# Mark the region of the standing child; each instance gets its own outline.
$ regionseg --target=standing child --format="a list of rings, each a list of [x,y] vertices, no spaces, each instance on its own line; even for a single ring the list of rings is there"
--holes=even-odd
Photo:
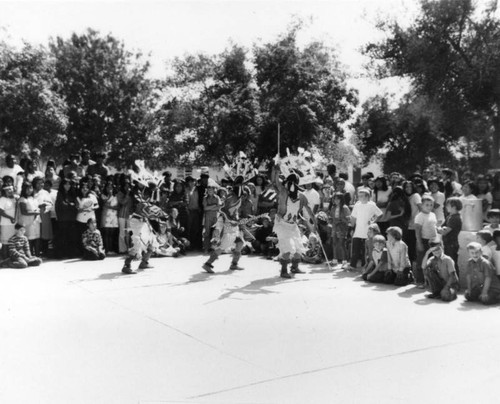
[[[428,298],[439,298],[446,302],[454,301],[457,297],[458,283],[458,278],[455,269],[455,265],[452,259],[444,253],[442,242],[434,240],[430,242],[430,249],[426,252],[421,266],[425,269],[431,292],[431,293],[425,296]],[[432,258],[428,258],[432,253]]]
[[[347,262],[347,258],[348,254],[346,246],[346,241],[350,219],[350,215],[351,213],[349,208],[345,203],[344,193],[335,193],[332,199],[329,209],[332,226],[332,245],[334,262],[341,263],[345,269]]]
[[[378,234],[373,237],[373,248],[370,259],[369,263],[362,277],[366,281],[377,283],[383,283],[385,278],[388,262],[388,256],[386,247],[386,241],[383,235]]]
[[[462,203],[459,197],[450,197],[446,202],[446,209],[449,213],[443,226],[438,229],[438,233],[442,235],[444,247],[444,254],[452,258],[455,264],[457,275],[459,275],[458,260],[458,251],[459,249],[458,236],[462,228],[462,220],[459,212],[462,210]]]
[[[203,235],[204,251],[208,252],[210,248],[212,235],[212,228],[217,222],[218,213],[222,205],[221,200],[215,192],[216,188],[214,185],[210,184],[207,188],[205,197],[203,199],[203,204],[204,216],[203,220],[204,226]]]
[[[385,275],[384,283],[389,284],[393,284],[397,286],[407,286],[411,281],[411,264],[408,255],[408,247],[402,240],[402,230],[398,227],[390,227],[387,231],[387,238],[388,268]]]
[[[476,242],[472,242],[467,245],[467,248],[470,258],[467,263],[466,272],[467,289],[465,293],[465,297],[467,301],[474,302],[479,301],[485,305],[489,305],[498,302],[500,291],[497,278],[493,276],[493,268],[490,262],[482,256],[482,252],[481,245]]]
[[[354,206],[351,216],[351,222],[354,228],[355,228],[352,241],[352,251],[350,263],[348,270],[355,270],[357,265],[358,260],[360,260],[363,267],[365,264],[365,240],[367,239],[368,227],[382,216],[382,211],[378,208],[374,202],[370,201],[370,191],[363,188],[358,190],[358,201]]]
[[[434,205],[434,201],[432,197],[428,195],[424,195],[422,198],[421,212],[416,215],[415,220],[415,231],[417,251],[417,261],[415,267],[416,268],[415,275],[415,280],[417,284],[417,288],[424,289],[424,276],[422,267],[422,263],[425,253],[429,248],[429,241],[434,239],[438,236],[437,229],[437,220],[436,216],[433,212]]]

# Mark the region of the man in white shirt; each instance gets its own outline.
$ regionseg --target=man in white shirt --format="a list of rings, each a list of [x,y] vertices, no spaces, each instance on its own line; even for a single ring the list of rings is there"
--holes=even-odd
[[[321,200],[319,193],[314,189],[312,183],[307,183],[309,184],[304,184],[305,189],[302,193],[306,198],[308,202],[308,205],[315,216],[318,211],[320,206]],[[313,231],[313,227],[312,225],[313,221],[309,214],[307,210],[304,210],[303,213],[304,218],[309,228]]]
[[[8,154],[5,158],[5,166],[0,167],[0,178],[7,176],[13,177],[14,183],[14,192],[16,195],[20,195],[23,181],[23,175],[24,171],[16,162],[15,156]]]

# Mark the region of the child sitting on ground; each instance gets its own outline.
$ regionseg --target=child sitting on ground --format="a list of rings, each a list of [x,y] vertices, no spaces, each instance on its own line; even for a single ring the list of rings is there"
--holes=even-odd
[[[159,234],[157,236],[157,240],[159,245],[156,249],[154,253],[156,257],[179,257],[180,248],[173,245],[173,237],[169,227],[168,223],[164,222],[160,222],[159,228],[160,228]]]
[[[89,218],[87,222],[87,230],[82,234],[83,256],[83,260],[103,260],[106,256],[103,242],[102,237],[100,232],[97,228],[97,223],[95,219]]]
[[[321,246],[321,241],[317,234],[311,232],[308,237],[307,249],[306,253],[302,257],[303,262],[314,264],[318,264],[323,263],[324,259]]]
[[[37,257],[32,257],[30,250],[29,242],[25,234],[25,226],[17,223],[15,226],[15,234],[8,240],[8,246],[9,258],[2,262],[2,267],[15,268],[25,268],[29,266],[39,266],[42,262],[41,258]]]
[[[384,279],[384,283],[389,284],[393,284],[397,286],[405,286],[412,282],[411,265],[408,255],[408,246],[402,240],[402,232],[401,228],[395,226],[387,228],[387,239],[388,267]]]
[[[380,235],[381,232],[379,227],[377,223],[373,223],[368,226],[367,237],[366,241],[365,242],[365,259],[366,263],[363,269],[363,272],[366,272],[372,256],[372,252],[374,247],[374,237],[378,235]]]
[[[442,243],[438,240],[434,240],[430,242],[430,247],[423,259],[422,266],[425,272],[426,278],[428,281],[431,293],[425,296],[428,298],[437,298],[447,302],[453,301],[457,298],[458,282],[458,278],[456,274],[455,265],[451,257],[444,254]]]
[[[366,269],[362,276],[365,281],[376,283],[383,283],[387,269],[388,260],[387,251],[385,247],[386,243],[384,236],[380,235],[375,235],[373,238],[373,250]]]
[[[500,289],[497,278],[494,275],[493,268],[491,264],[486,258],[482,256],[482,248],[480,244],[476,242],[472,242],[467,245],[467,248],[470,258],[467,263],[465,274],[467,283],[467,289],[465,293],[465,297],[467,301],[475,302],[478,301],[486,305],[497,303],[499,301]]]

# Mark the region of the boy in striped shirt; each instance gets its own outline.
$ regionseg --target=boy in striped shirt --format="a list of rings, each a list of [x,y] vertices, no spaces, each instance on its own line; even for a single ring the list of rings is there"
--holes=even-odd
[[[15,234],[9,239],[8,243],[9,259],[1,265],[12,268],[25,268],[29,266],[39,266],[43,261],[37,257],[32,257],[30,250],[29,242],[25,235],[25,227],[20,224],[15,224]]]

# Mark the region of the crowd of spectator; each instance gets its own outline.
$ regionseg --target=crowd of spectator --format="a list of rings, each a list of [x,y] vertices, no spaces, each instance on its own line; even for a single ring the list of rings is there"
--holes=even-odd
[[[405,285],[413,281],[418,288],[429,288],[431,296],[453,301],[459,289],[460,277],[464,277],[467,286],[466,298],[487,303],[496,302],[500,295],[500,288],[497,277],[500,273],[500,218],[500,175],[475,175],[466,172],[459,183],[454,172],[446,168],[434,173],[428,169],[405,176],[401,173],[375,177],[372,173],[364,173],[359,184],[350,183],[346,174],[337,174],[335,165],[331,164],[325,172],[319,172],[315,182],[303,185],[302,191],[316,217],[317,228],[313,226],[311,218],[304,217],[300,226],[307,251],[302,260],[315,264],[326,262],[331,266],[340,266],[347,271],[360,270],[365,281]],[[35,149],[30,155],[22,156],[18,162],[15,156],[7,155],[0,169],[0,241],[2,245],[2,266],[19,268],[38,265],[46,258],[80,258],[90,260],[100,260],[111,254],[126,254],[129,248],[128,223],[140,194],[168,214],[168,220],[151,223],[157,234],[159,247],[153,253],[158,257],[183,255],[189,250],[209,252],[211,246],[212,230],[224,201],[232,192],[231,179],[226,178],[217,183],[210,175],[207,167],[202,168],[198,177],[173,178],[169,172],[163,172],[160,183],[137,181],[138,166],[119,173],[106,166],[106,155],[102,153],[91,156],[89,149],[70,156],[61,165],[52,160],[44,162],[45,169],[42,173],[40,152]],[[273,226],[277,205],[275,189],[263,172],[256,173],[245,185],[239,209],[239,219],[245,219],[245,245],[242,254],[260,254],[272,260],[278,254]],[[459,234],[462,230],[464,200],[480,199],[484,229],[476,233],[477,241],[468,245],[470,260],[463,269],[458,266]]]

